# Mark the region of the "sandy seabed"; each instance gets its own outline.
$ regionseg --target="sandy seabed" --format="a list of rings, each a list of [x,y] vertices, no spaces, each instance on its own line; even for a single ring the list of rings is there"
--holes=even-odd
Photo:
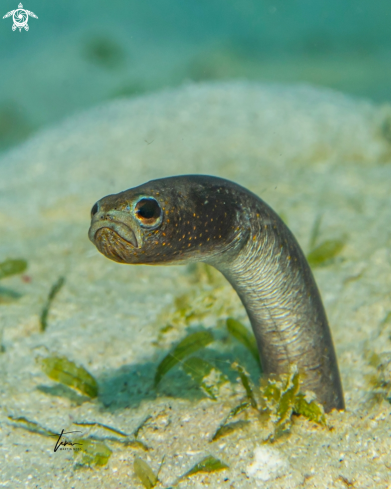
[[[183,479],[177,487],[277,488],[391,488],[391,405],[386,399],[391,378],[388,366],[391,359],[391,322],[385,320],[391,309],[391,192],[391,110],[329,91],[303,86],[291,87],[238,82],[194,85],[130,100],[125,99],[85,112],[47,130],[5,155],[0,162],[0,260],[22,257],[29,261],[27,274],[2,280],[1,286],[21,293],[20,299],[0,304],[3,351],[0,355],[0,487],[54,488],[58,487],[93,488],[142,487],[133,470],[134,457],[144,458],[156,473],[164,457],[159,476],[163,487],[169,487],[206,455],[212,455],[227,463],[229,470]],[[173,369],[155,390],[153,380],[158,363],[175,343],[202,324],[220,339],[205,349],[206,358],[227,365],[238,358],[256,379],[256,366],[242,346],[228,337],[222,323],[229,313],[248,324],[244,310],[230,285],[217,277],[213,283],[189,267],[135,267],[116,264],[101,256],[87,239],[90,207],[102,196],[141,184],[146,180],[184,173],[212,174],[231,179],[257,193],[285,218],[306,253],[314,222],[322,215],[319,240],[342,239],[346,244],[335,261],[314,271],[329,318],[339,362],[347,407],[346,411],[328,414],[328,428],[319,427],[300,417],[295,418],[290,433],[268,444],[266,427],[250,413],[244,428],[211,443],[211,436],[244,393],[235,381],[213,402],[178,368]],[[73,422],[99,422],[131,434],[147,416],[151,416],[138,438],[151,448],[147,452],[106,441],[113,453],[104,468],[76,468],[72,451],[53,451],[54,439],[26,431],[8,417],[25,417],[55,432],[77,429]],[[58,386],[44,375],[36,359],[49,354],[64,356],[88,369],[99,382],[99,398],[89,402]],[[198,303],[198,310],[211,299],[204,314],[186,322],[177,321],[169,332],[162,330],[175,316],[175,300],[184,294]],[[40,332],[39,317],[51,286],[62,275],[66,282],[53,302],[46,332]],[[93,429],[82,427],[85,436]],[[374,367],[374,353],[380,361]],[[102,438],[111,434],[99,431]]]

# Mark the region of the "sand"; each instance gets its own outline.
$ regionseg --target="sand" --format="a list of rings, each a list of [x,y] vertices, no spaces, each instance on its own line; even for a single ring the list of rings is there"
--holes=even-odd
[[[1,286],[21,293],[20,299],[0,303],[0,325],[2,333],[0,360],[0,487],[63,487],[86,488],[142,487],[132,465],[136,456],[146,460],[156,473],[164,457],[159,477],[163,487],[169,487],[206,455],[214,455],[230,467],[223,471],[183,479],[177,487],[278,488],[390,488],[391,406],[388,402],[391,322],[386,321],[391,308],[390,203],[391,152],[391,110],[330,91],[303,86],[284,86],[239,82],[191,85],[130,100],[122,99],[80,114],[42,132],[2,157],[0,164],[0,259],[24,257],[30,265],[24,275],[1,280]],[[346,243],[336,260],[314,271],[328,314],[339,361],[347,409],[329,414],[327,429],[296,416],[291,431],[273,443],[267,442],[268,426],[251,411],[241,419],[249,421],[243,428],[212,443],[210,439],[227,414],[245,395],[229,365],[236,359],[244,365],[257,383],[257,367],[244,348],[228,335],[223,322],[229,314],[249,325],[245,312],[230,285],[217,276],[209,281],[204,271],[186,267],[136,267],[114,264],[98,253],[88,240],[89,210],[97,199],[159,177],[188,173],[212,174],[235,180],[259,195],[283,216],[307,253],[313,223],[322,215],[319,240],[340,239]],[[151,416],[138,438],[150,447],[148,452],[106,441],[113,453],[105,467],[77,468],[71,451],[53,451],[55,439],[30,432],[12,423],[8,416],[25,417],[56,433],[78,429],[72,422],[99,422],[131,434],[147,416]],[[157,389],[152,385],[157,365],[176,342],[199,327],[211,329],[217,339],[200,354],[223,369],[231,379],[214,402],[178,367],[174,368]],[[100,396],[91,402],[55,385],[41,370],[38,359],[48,355],[61,355],[86,368],[99,381]],[[62,275],[66,282],[52,303],[46,332],[40,332],[39,317],[52,284]],[[176,313],[175,299],[185,294],[196,312],[187,322]],[[113,434],[102,429],[79,427],[84,437],[92,433],[103,438]],[[161,330],[168,324],[174,325],[170,331]]]

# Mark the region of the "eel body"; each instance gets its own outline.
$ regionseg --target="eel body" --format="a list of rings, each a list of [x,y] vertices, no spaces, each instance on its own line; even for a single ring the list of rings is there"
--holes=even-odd
[[[263,370],[267,374],[279,374],[288,372],[291,365],[296,364],[304,376],[302,390],[312,390],[327,412],[334,408],[344,410],[344,400],[336,356],[326,315],[316,283],[305,257],[294,236],[275,212],[255,194],[232,182],[217,177],[197,175],[185,175],[155,180],[117,194],[104,197],[93,206],[89,237],[101,253],[116,262],[130,264],[169,265],[204,262],[218,269],[234,287],[246,309],[256,338]]]

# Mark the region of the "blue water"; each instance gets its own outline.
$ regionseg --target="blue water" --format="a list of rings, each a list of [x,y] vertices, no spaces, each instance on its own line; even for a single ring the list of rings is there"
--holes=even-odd
[[[222,0],[155,0],[52,2],[45,0],[26,0],[23,7],[34,12],[39,19],[29,18],[29,31],[12,31],[12,17],[0,21],[0,150],[16,144],[38,129],[56,122],[73,113],[119,96],[134,96],[166,87],[178,86],[183,82],[235,78],[293,83],[306,82],[335,89],[381,102],[391,100],[391,2],[384,0],[334,0],[313,2],[309,0],[284,1]],[[0,17],[17,7],[18,0],[2,0]]]

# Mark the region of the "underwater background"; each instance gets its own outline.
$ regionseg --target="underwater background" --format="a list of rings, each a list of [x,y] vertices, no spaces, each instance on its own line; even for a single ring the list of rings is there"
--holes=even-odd
[[[390,3],[385,1],[256,1],[189,0],[49,2],[45,0],[22,4],[39,18],[29,18],[29,30],[12,30],[13,17],[0,18],[0,486],[14,489],[72,487],[76,489],[150,488],[309,489],[390,489],[391,413],[391,210]],[[126,266],[106,259],[87,238],[91,208],[98,199],[157,178],[187,173],[212,174],[235,181],[266,200],[292,230],[311,266],[327,312],[343,384],[346,409],[325,414],[310,394],[301,392],[297,372],[274,383],[262,375],[249,319],[236,293],[222,275],[204,264],[168,267]],[[60,431],[71,432],[66,439],[78,444],[55,450]],[[18,0],[2,0],[2,16],[16,8]]]
[[[297,0],[289,2],[281,0],[202,0],[195,2],[188,0],[130,0],[59,2],[44,0],[26,0],[24,7],[37,15],[39,19],[29,18],[29,31],[11,31],[12,18],[0,19],[0,150],[22,140],[35,131],[80,110],[122,96],[133,96],[167,87],[174,87],[190,81],[241,79],[277,82],[306,82],[339,90],[379,102],[387,102],[391,96],[391,4],[386,0],[317,0]],[[16,7],[18,0],[1,0],[2,16]]]

